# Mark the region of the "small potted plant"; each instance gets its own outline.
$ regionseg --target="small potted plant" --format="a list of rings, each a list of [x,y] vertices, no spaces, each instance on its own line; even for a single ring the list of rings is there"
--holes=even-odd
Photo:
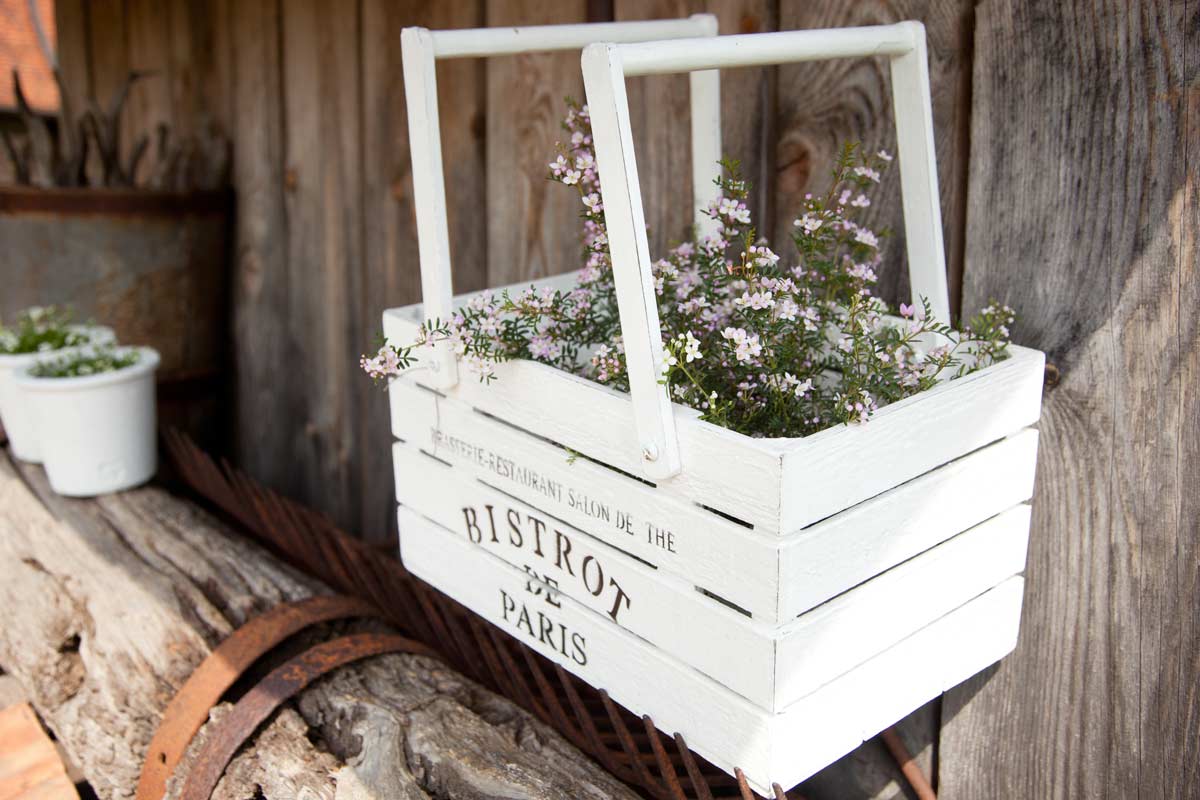
[[[39,444],[28,409],[13,380],[14,373],[32,364],[39,358],[51,353],[60,356],[68,355],[80,346],[116,344],[112,329],[103,326],[71,324],[71,312],[53,307],[33,307],[22,312],[10,327],[0,326],[0,421],[3,425],[14,455],[23,461],[37,463],[41,461]]]
[[[102,347],[81,349],[64,356],[40,359],[16,372],[13,379],[24,398],[38,436],[49,483],[54,491],[67,496],[88,497],[129,488],[150,480],[157,468],[155,391],[154,374],[161,360],[157,351],[147,347]]]

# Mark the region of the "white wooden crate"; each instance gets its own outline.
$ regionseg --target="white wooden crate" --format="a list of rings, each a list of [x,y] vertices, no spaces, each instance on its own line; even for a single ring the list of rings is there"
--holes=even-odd
[[[1023,570],[1029,525],[1029,506],[1019,504],[845,593],[783,625],[765,624],[707,595],[684,576],[670,574],[625,553],[407,444],[395,445],[397,500],[432,522],[528,573],[531,577],[674,656],[765,709],[777,712],[834,678]],[[753,583],[755,577],[727,564],[726,569]]]
[[[606,688],[614,700],[637,713],[650,715],[662,730],[681,733],[693,750],[728,772],[739,766],[757,791],[769,796],[771,783],[793,786],[927,701],[1002,657],[1015,646],[1024,579],[1014,576],[776,712],[763,709],[565,595],[551,592],[524,572],[403,506],[399,510],[402,560],[411,571],[538,652],[592,684]]]
[[[741,766],[761,791],[775,781],[788,788],[941,691],[1002,656],[1015,642],[1033,482],[1044,357],[1035,351],[1013,346],[1009,359],[879,410],[868,424],[836,427],[798,439],[755,439],[703,422],[695,410],[673,404],[656,379],[662,348],[624,86],[625,74],[691,72],[694,205],[700,227],[720,145],[718,67],[873,54],[891,57],[910,274],[915,300],[926,296],[943,319],[948,312],[923,29],[916,22],[886,26],[586,47],[583,60],[632,391],[628,395],[534,362],[503,363],[489,386],[461,375],[445,346],[422,348],[418,367],[390,386],[402,554],[408,569],[658,724],[725,769]],[[403,43],[414,164],[424,305],[388,310],[384,332],[393,343],[411,343],[425,318],[447,319],[460,298],[452,297],[433,74],[434,59],[582,46],[599,28],[554,25],[546,28],[456,32],[405,31]],[[662,23],[600,26],[614,38],[716,34],[710,16]],[[561,288],[574,280],[568,274],[537,283]]]

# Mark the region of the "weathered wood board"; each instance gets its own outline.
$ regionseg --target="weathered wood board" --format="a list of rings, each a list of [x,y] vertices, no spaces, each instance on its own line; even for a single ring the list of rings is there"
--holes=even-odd
[[[939,795],[948,800],[1003,797],[1200,798],[1200,390],[1200,287],[1197,242],[1200,182],[1200,7],[1186,2],[1038,4],[1002,0],[977,6],[965,308],[977,308],[994,297],[1018,309],[1017,341],[1045,349],[1059,379],[1046,393],[1024,622],[1019,648],[994,672],[949,692],[940,742]]]

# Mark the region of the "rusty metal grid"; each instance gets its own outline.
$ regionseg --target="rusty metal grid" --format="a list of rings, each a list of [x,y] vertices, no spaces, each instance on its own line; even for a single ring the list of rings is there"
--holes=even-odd
[[[260,486],[227,463],[219,464],[181,433],[169,430],[165,435],[167,449],[179,474],[188,486],[230,516],[277,555],[340,592],[356,595],[376,605],[386,619],[411,638],[427,645],[454,669],[509,699],[555,729],[618,778],[653,800],[763,800],[750,788],[740,770],[732,777],[691,751],[681,735],[664,736],[647,715],[640,718],[614,703],[603,689],[595,689],[409,573],[396,556],[395,550],[372,546],[340,530],[324,516]],[[929,782],[892,728],[881,736],[919,799],[936,798]],[[797,792],[786,793],[777,783],[773,788],[774,800],[803,800]]]

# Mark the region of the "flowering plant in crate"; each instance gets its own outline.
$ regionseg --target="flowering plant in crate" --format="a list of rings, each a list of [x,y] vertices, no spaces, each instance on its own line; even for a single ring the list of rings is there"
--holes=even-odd
[[[778,437],[804,436],[838,423],[865,422],[878,407],[930,388],[945,377],[960,377],[1005,357],[1012,309],[990,304],[960,333],[934,317],[927,306],[901,304],[898,320],[872,291],[880,261],[880,236],[858,220],[871,201],[868,195],[893,157],[884,150],[869,153],[850,143],[842,149],[832,170],[831,186],[824,196],[807,195],[791,235],[799,258],[790,265],[756,231],[746,202],[749,186],[739,175],[737,161],[723,161],[718,194],[706,211],[716,224],[714,234],[681,242],[652,265],[666,352],[661,378],[673,400],[700,410],[704,420],[751,435]],[[427,320],[418,341],[401,345],[386,342],[374,356],[362,356],[361,365],[375,379],[392,378],[415,363],[414,349],[433,340],[447,340],[480,380],[491,381],[498,363],[514,359],[536,360],[628,392],[627,372],[588,109],[571,101],[563,125],[568,137],[549,166],[549,178],[577,191],[582,203],[584,267],[571,290],[531,287],[519,292],[483,293],[473,298],[448,321]]]

